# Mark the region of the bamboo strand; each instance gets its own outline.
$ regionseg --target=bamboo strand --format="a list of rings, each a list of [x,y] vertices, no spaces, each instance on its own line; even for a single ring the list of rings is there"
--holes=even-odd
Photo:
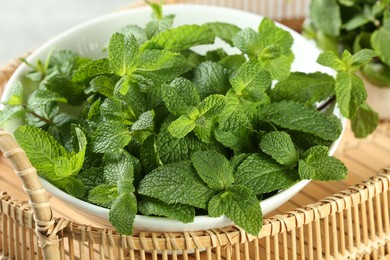
[[[256,238],[253,242],[254,255],[254,259],[256,260],[260,260],[259,244],[259,240],[257,239]]]
[[[266,260],[270,260],[271,258],[271,240],[270,236],[266,236],[265,239],[265,250]]]
[[[376,236],[375,222],[374,211],[373,201],[372,198],[368,200],[368,215],[369,223],[368,221],[370,233],[370,238],[373,242],[375,240]],[[371,255],[372,258],[377,259],[378,259],[378,253],[376,249],[373,249]]]
[[[338,259],[339,255],[338,244],[337,225],[337,221],[336,214],[332,214],[331,219],[332,232],[333,250],[333,257],[336,259]]]
[[[60,254],[60,258],[61,260],[65,260],[65,249],[64,240],[61,240],[59,244]]]
[[[308,255],[309,259],[314,259],[313,240],[313,235],[312,222],[311,222],[307,225],[308,229],[307,227],[308,239],[308,244],[307,249],[308,247]]]
[[[246,260],[250,260],[250,255],[249,244],[248,242],[243,244],[244,248],[244,259]]]
[[[13,220],[10,216],[8,219],[7,225],[8,239],[8,250],[9,258],[11,259],[15,258],[14,243],[13,244],[14,239],[13,226]]]
[[[329,259],[330,257],[330,236],[329,225],[330,225],[329,221],[329,217],[327,216],[325,216],[323,220],[324,239],[325,248],[324,246],[325,254],[325,259]]]
[[[305,240],[304,231],[304,227],[300,227],[299,230],[299,243],[300,245],[299,250],[301,257],[300,259],[303,260],[305,259]]]
[[[363,202],[361,205],[361,211],[362,221],[363,239],[364,242],[363,242],[366,246],[368,243],[368,232],[367,215],[366,202]],[[365,254],[364,258],[365,260],[369,260],[370,258],[368,254]]]
[[[353,228],[352,217],[352,213],[351,208],[348,208],[346,212],[347,212],[347,227],[348,249],[351,253],[352,252],[354,247],[353,239],[354,237]]]
[[[237,242],[234,246],[235,255],[235,259],[238,260],[242,259],[241,258],[240,251],[240,244],[238,243]]]
[[[384,234],[382,218],[382,214],[381,199],[380,201],[381,197],[380,194],[375,196],[375,212],[377,227],[377,236],[381,239],[385,238],[384,237]],[[380,245],[379,248],[379,255],[383,256],[384,254],[385,256],[385,250],[384,246]]]
[[[345,212],[341,211],[338,216],[339,216],[339,234],[340,240],[339,238],[340,244],[340,253],[341,255],[345,255],[346,253],[346,245],[345,240],[346,242],[345,233],[344,217],[344,213]]]

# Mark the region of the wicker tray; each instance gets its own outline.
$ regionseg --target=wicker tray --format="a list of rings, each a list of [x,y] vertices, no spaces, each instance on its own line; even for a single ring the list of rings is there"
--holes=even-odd
[[[390,169],[386,168],[390,155],[390,122],[382,122],[377,131],[366,140],[355,140],[348,127],[336,156],[346,163],[350,171],[348,178],[341,182],[312,182],[288,202],[267,216],[262,229],[258,237],[248,235],[242,230],[232,226],[223,229],[176,233],[154,233],[142,232],[129,236],[123,236],[110,229],[104,228],[79,214],[57,199],[45,193],[24,153],[7,133],[0,131],[0,148],[8,159],[0,158],[0,249],[0,259],[175,259],[351,259],[390,259]],[[218,5],[226,5],[258,12],[264,10],[258,7],[265,4],[261,1],[256,5],[250,1],[229,1],[215,1],[169,1],[167,2],[181,2],[212,3]],[[16,60],[0,68],[0,89],[2,89],[19,62]],[[286,15],[278,17],[289,25],[299,30],[300,16]],[[267,15],[278,19],[271,11],[284,2],[270,1]],[[22,181],[24,193],[16,175],[12,173],[13,168]],[[296,4],[300,1],[288,1]]]

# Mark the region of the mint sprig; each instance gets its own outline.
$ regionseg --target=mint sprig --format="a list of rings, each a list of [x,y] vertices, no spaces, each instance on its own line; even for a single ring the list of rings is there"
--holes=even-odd
[[[353,55],[345,49],[340,59],[334,52],[326,52],[321,54],[318,58],[317,62],[325,66],[331,67],[337,71],[335,87],[335,91],[337,102],[340,108],[341,113],[346,117],[351,119],[354,123],[352,123],[352,129],[356,137],[365,137],[373,131],[379,123],[378,116],[365,102],[367,98],[367,93],[364,87],[364,82],[354,73],[370,61],[377,54],[373,51],[368,49],[363,49]],[[358,109],[360,111],[369,111],[370,117],[364,116],[368,113],[357,113]],[[358,122],[364,125],[365,130],[361,127],[357,127]]]

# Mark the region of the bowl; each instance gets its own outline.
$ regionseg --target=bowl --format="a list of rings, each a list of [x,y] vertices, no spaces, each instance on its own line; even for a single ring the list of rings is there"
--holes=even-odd
[[[52,48],[73,50],[85,56],[96,58],[102,56],[102,50],[109,40],[111,34],[128,24],[136,24],[142,27],[150,20],[151,11],[149,6],[111,14],[97,18],[68,30],[49,41],[30,55],[27,60],[32,63],[45,58]],[[233,23],[242,28],[250,27],[256,30],[263,17],[250,13],[227,8],[199,5],[166,5],[164,9],[165,14],[176,14],[175,26],[186,24],[201,24],[214,21]],[[194,222],[186,224],[182,222],[159,217],[136,215],[134,226],[136,230],[169,232],[190,231],[219,228],[233,224],[226,216],[213,218],[206,216],[196,216]],[[282,25],[277,25],[290,32],[294,39],[294,43],[292,49],[296,58],[292,65],[292,71],[313,72],[319,71],[332,74],[330,70],[316,63],[320,50],[313,44],[294,31]],[[97,206],[73,197],[57,188],[48,182],[42,179],[43,184],[47,191],[54,195],[100,224],[106,226],[111,226],[108,220],[108,209]],[[262,201],[261,205],[264,216],[269,213],[287,201],[309,183],[309,180],[302,180],[289,188],[278,193],[273,196]],[[23,63],[11,77],[6,87],[3,97],[8,95],[9,86],[16,81],[21,80],[23,75],[30,69]],[[12,132],[22,123],[18,121],[13,121],[4,126],[7,131]],[[238,52],[221,41],[216,41],[215,45],[223,48],[229,52]],[[340,139],[331,144],[330,155],[334,153],[339,143]],[[212,46],[202,46],[195,49],[202,54]],[[334,114],[341,118],[339,111],[335,109]]]

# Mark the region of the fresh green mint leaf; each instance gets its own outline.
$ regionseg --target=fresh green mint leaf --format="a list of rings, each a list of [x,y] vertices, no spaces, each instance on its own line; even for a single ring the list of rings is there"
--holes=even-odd
[[[193,131],[196,126],[196,121],[192,118],[187,115],[182,115],[177,119],[170,124],[168,128],[169,133],[174,137],[177,138],[183,138],[192,131]]]
[[[40,109],[50,102],[54,102],[67,103],[67,100],[59,94],[55,92],[48,90],[38,89],[32,93],[28,98],[27,103],[27,108],[32,110],[33,111],[39,110]]]
[[[196,87],[192,82],[187,79],[183,78],[175,78],[170,84],[166,84],[162,85],[162,96],[165,104],[168,110],[173,114],[177,116],[184,114],[189,107],[198,105],[200,103],[200,99],[198,91]]]
[[[164,2],[160,1],[159,3],[152,2],[148,0],[145,0],[146,3],[150,6],[153,11],[153,16],[154,14],[155,19],[159,20],[163,19],[163,14],[162,3]]]
[[[219,153],[214,150],[210,150],[206,151],[197,151],[192,155],[191,160],[198,174],[203,181],[207,184],[209,188],[216,190],[222,190],[227,187],[231,185],[234,181],[233,170],[229,162],[224,155]]]
[[[90,83],[90,84],[95,92],[99,93],[107,97],[113,97],[113,95],[115,88],[117,81],[118,83],[118,78],[116,77],[110,77],[103,75],[102,75],[95,77]]]
[[[154,136],[149,136],[142,144],[140,151],[140,159],[142,163],[143,168],[144,168],[146,173],[150,172],[156,168],[161,165],[161,163],[157,153],[156,141],[156,137]]]
[[[145,95],[135,81],[139,77],[135,78],[133,77],[134,75],[130,76],[132,77],[126,77],[126,78],[123,83],[128,85],[126,88],[126,93],[120,93],[120,90],[116,89],[114,92],[114,97],[124,101],[127,103],[128,107],[131,107],[137,117],[139,117],[143,112],[147,111],[148,104],[147,104]],[[117,88],[121,89],[121,87],[117,85]]]
[[[388,25],[383,26],[378,29],[374,31],[371,37],[371,41],[372,47],[376,52],[379,56],[382,62],[390,66],[390,51],[388,47],[388,43],[390,40],[390,18],[389,20],[388,18],[389,22],[387,22]]]
[[[235,75],[235,74],[243,64],[247,61],[244,55],[230,55],[218,61],[218,63],[224,67],[227,71],[230,78],[231,77]]]
[[[206,26],[192,25],[183,25],[178,27],[169,29],[161,32],[156,35],[144,44],[143,48],[150,49],[163,49],[171,51],[178,52],[199,45],[210,44],[214,43],[215,35],[211,29]]]
[[[249,128],[243,127],[239,128],[229,131],[224,131],[220,129],[216,128],[214,129],[214,133],[216,140],[224,146],[229,148],[233,150],[236,154],[244,152],[254,152],[258,149],[253,142],[254,137],[253,132]]]
[[[328,156],[328,148],[323,146],[314,146],[305,152],[302,159],[299,162],[299,174],[302,179],[310,179],[324,181],[337,180],[341,180],[345,178],[347,174],[347,169],[345,165],[339,160],[334,157]]]
[[[6,105],[15,106],[19,106],[23,104],[23,95],[24,91],[22,83],[19,81],[17,81],[10,85],[7,95],[7,96],[4,97],[4,101],[2,103]]]
[[[141,114],[137,120],[135,121],[131,127],[132,132],[133,131],[148,130],[153,131],[154,129],[154,118],[155,114],[153,110],[149,110],[151,111],[147,111]]]
[[[91,190],[88,197],[88,201],[92,203],[109,209],[112,203],[118,196],[119,195],[118,190],[116,185],[112,185],[102,184],[98,186],[97,186]]]
[[[76,151],[69,156],[70,161],[72,164],[72,175],[77,175],[82,168],[85,159],[85,155],[87,147],[87,140],[86,136],[82,130],[78,127],[75,127],[74,130],[77,140],[78,146]]]
[[[225,96],[218,94],[213,94],[208,96],[197,106],[199,111],[200,116],[211,117],[219,115],[224,108],[226,103]]]
[[[261,65],[257,62],[249,61],[251,62],[244,63],[240,68],[237,73],[234,77],[230,78],[230,82],[233,88],[238,96],[248,96],[252,98],[257,96],[254,92],[260,91],[264,92],[268,88],[269,88],[272,82],[269,73],[263,69]]]
[[[166,16],[165,16],[161,19],[156,19],[149,22],[147,24],[145,28],[145,32],[147,36],[147,39],[151,39],[156,35],[162,32],[172,28],[175,15],[168,15]]]
[[[192,206],[205,209],[208,202],[214,194],[214,191],[207,186],[197,175],[194,169],[189,161],[183,161],[181,162],[168,164],[161,166],[145,176],[138,187],[138,191],[140,194],[156,198],[168,204],[174,204],[178,203]]]
[[[137,41],[137,44],[140,45],[147,41],[148,39],[148,37],[144,29],[143,29],[137,25],[131,24],[130,24],[123,27],[118,32],[124,35],[133,35]]]
[[[361,71],[365,78],[370,82],[379,87],[383,87],[390,86],[390,67],[382,63],[372,62],[371,62],[366,65],[362,67]]]
[[[245,53],[252,56],[257,56],[257,54],[262,46],[261,40],[257,32],[254,30],[250,28],[245,28],[239,32],[233,37],[233,41],[234,45],[235,46]]]
[[[88,193],[93,189],[98,186],[102,183],[104,183],[104,178],[101,173],[103,169],[97,167],[93,167],[91,168],[87,168],[78,173],[78,178],[85,186],[86,192],[88,192]]]
[[[72,196],[79,198],[84,198],[86,190],[84,185],[80,180],[70,176],[71,177],[66,177],[61,179],[51,180],[49,181],[57,187],[63,190]]]
[[[233,131],[237,129],[244,127],[249,127],[250,123],[247,112],[242,110],[241,102],[238,96],[230,91],[226,94],[226,104],[224,109],[220,114],[218,118],[219,129],[226,131]]]
[[[260,149],[264,152],[269,155],[280,164],[288,166],[294,166],[297,162],[299,158],[299,154],[289,134],[285,132],[279,131],[274,131],[266,134],[262,137],[260,144]]]
[[[331,76],[323,73],[317,72],[308,74],[300,72],[295,72],[290,74],[289,78],[283,81],[278,82],[274,88],[269,91],[269,96],[273,102],[278,102],[284,100],[288,100],[300,102],[310,106],[314,106],[318,102],[325,100],[329,98],[335,94],[335,79]]]
[[[144,77],[149,78],[157,82],[167,82],[172,80],[177,77],[186,72],[190,69],[186,59],[180,54],[166,50],[145,50],[141,55],[137,66],[136,73]]]
[[[341,133],[342,128],[339,120],[332,120],[322,113],[314,109],[310,109],[303,104],[292,101],[282,101],[280,102],[276,102],[265,105],[259,108],[259,118],[263,120],[291,130],[296,130],[305,133],[309,133],[326,140],[336,140]]]
[[[373,58],[377,56],[376,52],[372,50],[368,49],[363,49],[353,54],[349,63],[349,67],[350,71],[356,71],[360,69],[363,66],[370,62]]]
[[[168,131],[163,131],[158,134],[156,142],[156,147],[157,153],[162,163],[165,164],[184,160],[189,159],[189,149],[187,144],[186,139],[173,137]]]
[[[327,34],[334,37],[339,36],[342,23],[341,16],[340,8],[336,0],[316,0],[311,2],[310,9],[310,18],[316,27],[323,31]]]
[[[210,144],[213,140],[214,130],[216,119],[215,117],[211,116],[201,116],[196,122],[196,127],[195,125],[194,131],[195,135],[203,142],[207,144]]]
[[[73,82],[81,82],[92,79],[94,77],[99,75],[111,73],[113,72],[110,67],[110,63],[108,59],[109,58],[103,58],[99,59],[90,61],[77,69],[74,73],[72,79]]]
[[[110,67],[115,74],[121,76],[132,73],[135,69],[138,59],[139,55],[138,44],[136,38],[132,35],[128,35],[126,36],[122,34],[118,33],[114,33],[111,37],[108,47],[108,56]]]
[[[233,24],[226,23],[220,22],[212,22],[204,25],[213,31],[215,35],[224,41],[230,44],[231,45],[233,45],[233,38],[241,29],[235,25]]]
[[[24,114],[25,116],[26,110],[21,106],[13,106],[11,107],[6,107],[1,110],[0,111],[0,125],[2,125],[7,122],[14,119],[23,118]]]
[[[350,118],[354,116],[359,106],[363,104],[367,98],[367,93],[364,87],[364,84],[362,80],[352,72],[346,72],[342,71],[337,74],[336,79],[336,83],[335,87],[337,103],[339,104],[341,114],[348,118]]]
[[[201,63],[195,70],[194,73],[194,83],[198,88],[199,94],[202,99],[212,94],[220,94],[225,95],[229,88],[229,81],[227,71],[222,65],[209,61]]]
[[[219,216],[224,214],[230,219],[237,225],[252,235],[257,236],[262,226],[262,214],[260,206],[260,203],[253,192],[249,189],[243,186],[235,185],[223,192],[213,197],[210,202],[208,208],[210,216]]]
[[[283,80],[287,78],[290,75],[291,65],[294,60],[294,56],[292,52],[289,52],[289,53],[276,57],[273,59],[267,59],[269,58],[263,56],[261,62],[264,66],[265,70],[267,70],[270,74],[273,80],[274,79],[279,80]]]
[[[151,198],[145,198],[139,202],[138,206],[140,212],[144,215],[151,216],[149,215],[158,216],[162,216],[167,217],[170,219],[178,220],[184,223],[190,223],[194,221],[195,211],[193,207],[187,205],[177,204],[168,204],[158,200]]]
[[[74,177],[69,177],[65,179],[64,178],[65,183],[65,187],[64,188],[66,192],[73,196],[77,198],[83,198],[85,194],[86,190],[85,186],[82,181]]]
[[[251,153],[238,153],[229,160],[231,161],[229,161],[232,167],[234,172],[236,172],[240,164],[246,159],[250,156],[251,156]]]
[[[71,75],[67,75],[69,72],[63,72],[56,67],[51,69],[49,74],[40,82],[40,87],[57,93],[67,100],[69,104],[76,105],[80,105],[85,98],[84,89],[85,91],[85,85],[79,82],[75,82],[71,81]]]
[[[257,154],[252,154],[245,159],[238,167],[235,173],[235,185],[241,185],[250,188],[256,195],[274,191],[279,189],[288,187],[292,184],[297,181],[297,176],[291,173],[286,171],[286,168],[270,158],[263,155]]]
[[[337,54],[332,51],[327,51],[320,54],[317,60],[317,63],[321,64],[321,65],[329,67],[334,69],[337,71],[343,71],[347,70],[347,67],[343,60],[338,57]],[[320,0],[322,1],[324,0]]]
[[[126,125],[131,125],[136,121],[136,117],[135,113],[132,108],[126,102],[121,100],[122,99],[114,98],[107,98],[102,103],[100,108],[102,116],[106,119],[109,120],[121,122]]]
[[[124,192],[115,199],[111,205],[111,208],[109,212],[109,220],[117,231],[125,235],[131,235],[133,232],[133,227],[136,214],[138,210],[136,197],[132,193]]]
[[[261,39],[261,49],[263,49],[267,47],[275,45],[275,46],[279,46],[281,49],[282,53],[288,53],[293,43],[293,38],[289,32],[277,26],[274,21],[273,21],[269,18],[263,18],[263,19],[259,26],[258,31],[259,35]],[[264,37],[267,35],[272,35],[272,37]]]
[[[48,179],[54,181],[63,179],[71,176],[73,168],[72,161],[68,158],[64,156],[59,156],[61,157],[57,157],[51,158],[51,162],[53,163],[53,171],[51,175]]]
[[[219,49],[208,51],[205,55],[205,61],[219,62],[220,60],[229,56],[222,48],[217,48]],[[199,65],[198,63],[197,65]]]
[[[93,151],[97,153],[108,153],[124,147],[131,141],[132,137],[129,131],[126,126],[119,122],[115,121],[106,121],[101,123],[100,123],[96,130],[92,136],[92,141]]]
[[[215,94],[207,97],[198,105],[198,108],[190,107],[187,109],[187,113],[181,116],[169,125],[168,130],[174,137],[178,138],[182,138],[195,129],[195,133],[204,143],[210,143],[214,127],[215,118],[223,109],[225,105],[225,96]]]
[[[377,127],[379,123],[379,117],[377,113],[371,109],[367,103],[365,103],[359,107],[358,108],[355,115],[351,118],[351,124],[352,130],[354,133],[355,137],[360,138],[364,138],[366,137],[374,131]]]
[[[47,179],[51,179],[51,177],[55,177],[54,168],[54,164],[53,159],[60,157],[67,157],[67,152],[53,137],[43,130],[39,128],[32,126],[20,126],[14,133],[14,135],[19,144],[25,151],[28,157],[33,165],[41,176]]]
[[[134,166],[136,158],[130,155],[129,153],[122,149],[123,150],[117,150],[116,153],[110,154],[105,154],[104,159],[104,166],[103,173],[106,183],[110,185],[118,185],[124,181],[128,181],[132,184],[134,177]],[[133,192],[134,188],[132,187],[128,187],[133,190],[128,190],[128,192]]]
[[[258,34],[260,38],[260,44],[259,49],[257,52],[257,58],[264,67],[271,75],[272,79],[282,80],[288,77],[290,73],[292,63],[294,59],[294,55],[291,49],[293,42],[293,38],[290,33],[279,27],[269,18],[264,18],[261,23],[258,30]]]
[[[258,33],[253,30],[248,28],[241,31],[233,38],[234,45],[248,55],[251,60],[257,60],[271,75],[272,79],[276,79],[281,80],[286,78],[289,76],[292,62],[294,58],[291,48],[293,43],[293,39],[290,33],[279,27],[269,18],[264,18],[259,26]]]

